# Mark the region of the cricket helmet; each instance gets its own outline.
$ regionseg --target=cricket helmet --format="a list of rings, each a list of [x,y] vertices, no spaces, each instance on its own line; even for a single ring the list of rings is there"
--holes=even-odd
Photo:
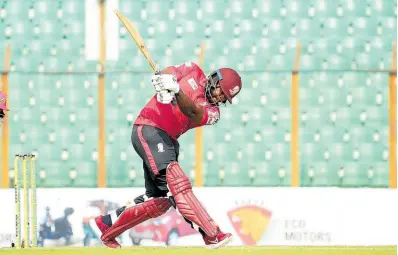
[[[221,68],[209,74],[205,92],[207,97],[210,96],[212,90],[218,87],[220,87],[228,101],[232,104],[232,98],[237,95],[240,91],[242,87],[242,83],[241,78],[238,73],[234,70],[230,68]]]

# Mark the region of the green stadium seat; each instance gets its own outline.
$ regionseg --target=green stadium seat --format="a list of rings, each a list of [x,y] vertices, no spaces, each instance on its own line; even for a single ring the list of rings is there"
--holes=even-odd
[[[388,108],[389,102],[388,73],[361,71],[372,69],[388,70],[392,65],[392,49],[396,36],[397,1],[366,0],[362,2],[352,1],[295,1],[289,2],[266,0],[208,0],[202,1],[120,0],[118,8],[135,24],[157,64],[161,68],[190,61],[198,62],[202,42],[207,43],[203,67],[206,74],[219,67],[236,68],[242,76],[244,87],[232,106],[221,107],[221,120],[213,127],[204,127],[204,172],[205,186],[289,186],[291,181],[291,71],[295,59],[297,42],[301,42],[299,83],[300,103],[300,182],[302,186],[387,187],[389,182],[389,164],[388,151],[389,123]],[[85,59],[85,52],[91,45],[85,45],[85,5],[79,0],[45,0],[28,2],[15,0],[0,2],[0,59],[4,59],[4,49],[11,43],[12,49],[9,100],[12,111],[10,117],[10,154],[33,151],[38,152],[38,168],[46,176],[38,181],[39,187],[95,187],[97,182],[98,132],[98,74],[47,74],[42,72],[98,71],[98,61]],[[119,60],[106,60],[106,71],[115,71],[105,75],[105,107],[107,182],[109,187],[140,187],[144,185],[142,163],[132,147],[130,139],[132,124],[142,107],[155,95],[150,81],[151,68],[119,21]],[[180,164],[194,182],[195,155],[194,131],[190,131],[180,139]],[[62,160],[62,151],[68,149],[68,160]],[[1,70],[5,61],[0,61]]]
[[[383,145],[387,143],[387,136],[381,135],[381,131],[377,129],[377,123],[388,122],[386,104],[382,107],[376,105],[376,96],[365,93],[365,86],[371,86],[371,74],[351,73],[344,73],[337,81],[337,85],[332,83],[322,84],[322,88],[313,88],[310,84],[318,84],[319,74],[302,75],[301,82],[303,87],[301,99],[303,111],[307,119],[301,128],[300,145],[302,153],[301,159],[302,181],[304,186],[351,186],[359,187],[372,185],[374,173],[369,178],[366,168],[376,164],[385,164],[386,170],[388,161],[383,154],[386,150]],[[329,99],[322,102],[326,105],[333,105],[332,111],[335,112],[335,120],[331,124],[329,120],[321,120],[322,112],[317,113],[316,100],[311,100],[309,96],[316,97],[327,88]],[[379,182],[377,186],[388,186],[388,177],[383,184]],[[380,92],[379,102],[383,96]],[[305,90],[308,85],[310,90]],[[370,93],[373,88],[369,88]]]

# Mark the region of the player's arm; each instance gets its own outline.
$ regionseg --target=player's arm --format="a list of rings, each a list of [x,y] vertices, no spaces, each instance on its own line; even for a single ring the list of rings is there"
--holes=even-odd
[[[160,74],[170,74],[175,75],[176,72],[174,67],[170,66],[160,71]]]
[[[188,117],[191,121],[198,124],[202,122],[204,113],[204,108],[200,105],[196,105],[181,89],[179,92],[175,94],[176,99],[179,107],[182,113]]]
[[[192,62],[186,62],[180,65],[170,66],[160,71],[160,74],[170,74],[175,76],[178,82],[179,80],[192,71],[200,67],[196,64]]]

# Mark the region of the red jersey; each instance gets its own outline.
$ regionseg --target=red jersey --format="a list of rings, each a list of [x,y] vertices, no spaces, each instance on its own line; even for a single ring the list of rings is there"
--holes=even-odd
[[[163,130],[171,137],[176,140],[183,134],[190,129],[201,126],[214,124],[220,119],[220,112],[219,107],[210,105],[205,97],[205,88],[207,79],[201,68],[194,63],[190,62],[181,65],[168,67],[168,72],[176,77],[181,90],[197,105],[204,107],[204,114],[201,123],[197,124],[193,123],[190,119],[181,112],[178,105],[159,103],[156,98],[156,93],[141,111],[134,124],[137,125],[149,125]]]

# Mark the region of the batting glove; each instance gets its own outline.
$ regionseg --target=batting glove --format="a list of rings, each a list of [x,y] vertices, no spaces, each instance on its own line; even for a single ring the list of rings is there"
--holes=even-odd
[[[161,91],[157,92],[157,101],[163,104],[170,104],[172,101],[174,97],[174,92],[171,92],[167,90],[159,90]]]
[[[175,76],[170,74],[158,74],[152,76],[152,83],[154,87],[156,92],[160,92],[162,90],[166,90],[173,93],[174,94],[178,93],[180,89],[180,87]]]

